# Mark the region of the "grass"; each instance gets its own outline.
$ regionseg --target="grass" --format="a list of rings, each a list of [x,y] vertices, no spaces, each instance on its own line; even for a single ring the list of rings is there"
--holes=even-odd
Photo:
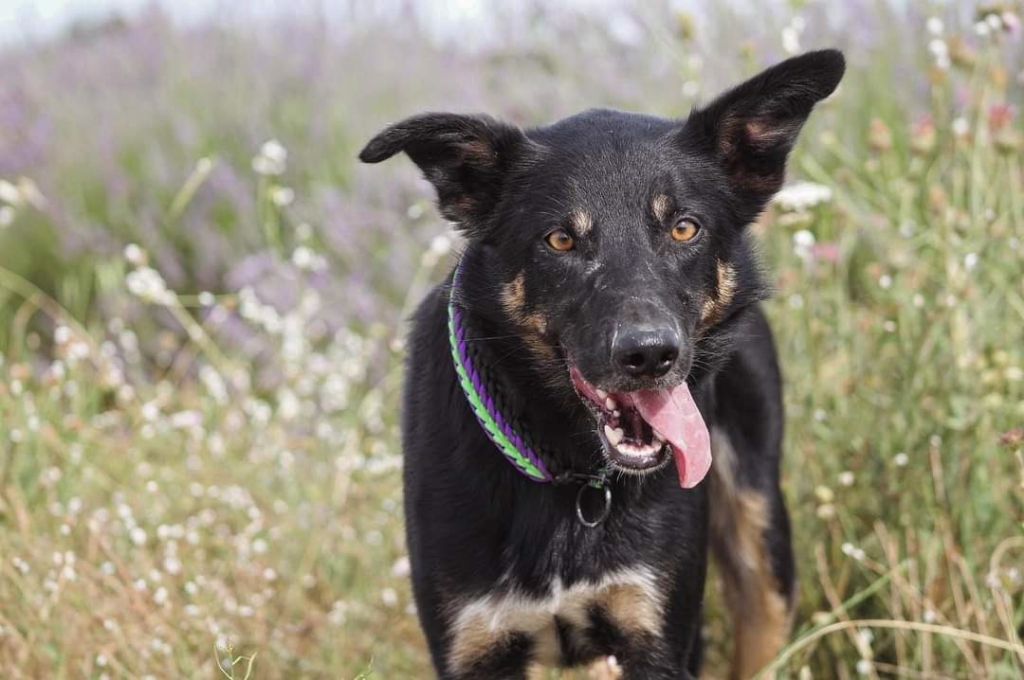
[[[614,42],[597,22],[551,21],[550,34],[467,53],[411,37],[382,37],[367,26],[333,42],[308,27],[288,26],[264,42],[245,40],[242,29],[177,30],[160,21],[4,55],[3,116],[21,107],[0,137],[1,217],[0,246],[0,666],[14,677],[249,677],[422,677],[429,665],[410,599],[402,533],[397,424],[402,316],[449,264],[451,244],[406,163],[364,172],[350,161],[359,142],[383,123],[450,97],[461,108],[484,108],[532,123],[601,103],[664,112],[685,111],[692,95],[660,85],[699,78],[693,55],[721,54],[716,31],[736,18],[723,11],[694,17],[636,14],[642,42]],[[911,4],[915,12],[863,7],[846,36],[900,30],[912,39],[847,50],[853,68],[840,93],[817,112],[791,164],[792,176],[830,187],[831,197],[810,206],[781,201],[756,226],[778,293],[769,304],[786,378],[787,427],[785,486],[795,530],[802,595],[793,642],[774,664],[781,677],[1015,678],[1024,673],[1024,267],[1024,165],[1019,117],[1019,34],[977,36],[976,16],[947,16],[943,32],[926,38],[924,4]],[[732,76],[776,57],[779,26],[751,23],[751,42],[710,69]],[[729,635],[712,585],[707,623],[710,674],[721,675]],[[804,33],[843,45],[820,5],[792,11],[808,21]],[[337,63],[366,73],[356,79],[327,69]],[[277,135],[288,159],[261,143]],[[554,47],[567,39],[579,52],[568,56]],[[717,87],[700,79],[705,98]]]

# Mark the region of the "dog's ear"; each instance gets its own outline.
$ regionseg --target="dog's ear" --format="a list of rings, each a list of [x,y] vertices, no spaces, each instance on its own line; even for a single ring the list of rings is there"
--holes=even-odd
[[[463,115],[444,113],[427,113],[412,117],[388,127],[376,135],[359,154],[360,160],[367,163],[377,163],[403,151],[418,165],[437,192],[439,209],[444,216],[472,235],[485,225],[500,198],[510,168],[530,144],[521,129],[482,115]]]
[[[681,133],[684,144],[698,148],[715,156],[726,171],[735,189],[753,199],[760,209],[783,184],[787,156],[793,147],[799,132],[815,104],[835,90],[845,71],[845,59],[838,50],[820,50],[783,61],[721,95],[707,106],[692,112]]]

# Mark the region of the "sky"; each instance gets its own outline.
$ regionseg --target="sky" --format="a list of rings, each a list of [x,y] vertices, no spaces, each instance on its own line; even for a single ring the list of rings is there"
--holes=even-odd
[[[101,19],[114,15],[130,17],[155,4],[180,23],[193,23],[211,15],[222,16],[226,13],[243,13],[247,16],[272,16],[282,14],[314,13],[318,15],[341,15],[342,8],[350,2],[358,5],[380,7],[385,11],[404,6],[407,0],[349,0],[345,3],[334,0],[246,0],[242,3],[225,0],[0,0],[0,45],[12,45],[44,39],[54,35],[76,21]],[[439,26],[473,20],[484,13],[485,0],[416,0],[419,5],[429,8],[428,16]],[[607,0],[573,0],[578,5],[607,5]]]
[[[149,0],[0,0],[0,43],[8,44],[44,38],[57,33],[71,23],[77,20],[102,17],[117,13],[131,16],[147,6]],[[209,0],[178,0],[173,3],[163,3],[169,7],[174,7],[173,14],[183,17],[195,17],[209,11],[213,3]]]

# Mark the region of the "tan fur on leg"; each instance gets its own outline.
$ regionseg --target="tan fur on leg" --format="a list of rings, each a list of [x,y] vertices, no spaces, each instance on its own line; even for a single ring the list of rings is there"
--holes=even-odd
[[[792,622],[792,607],[783,595],[778,581],[773,572],[765,540],[765,532],[770,520],[768,503],[763,495],[754,490],[739,487],[735,479],[735,453],[725,434],[715,430],[712,437],[715,462],[710,496],[712,544],[722,577],[726,602],[732,616],[734,629],[733,654],[730,678],[740,680],[751,677],[773,659],[787,642]]]

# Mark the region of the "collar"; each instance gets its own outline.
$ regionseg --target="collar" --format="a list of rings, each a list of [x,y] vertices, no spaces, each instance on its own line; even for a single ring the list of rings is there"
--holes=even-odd
[[[510,414],[501,412],[501,388],[487,366],[479,349],[471,345],[472,338],[468,337],[466,312],[456,301],[462,270],[462,259],[453,273],[448,302],[448,336],[451,353],[459,384],[473,413],[487,436],[506,459],[517,471],[534,482],[557,485],[580,484],[576,499],[576,514],[581,523],[591,527],[599,524],[609,515],[611,504],[611,492],[608,481],[610,470],[605,466],[595,474],[582,473],[567,469],[560,472],[550,456],[544,456],[523,427],[515,428]],[[588,518],[582,507],[583,499],[589,488],[599,493],[598,500],[603,503],[595,518]]]

